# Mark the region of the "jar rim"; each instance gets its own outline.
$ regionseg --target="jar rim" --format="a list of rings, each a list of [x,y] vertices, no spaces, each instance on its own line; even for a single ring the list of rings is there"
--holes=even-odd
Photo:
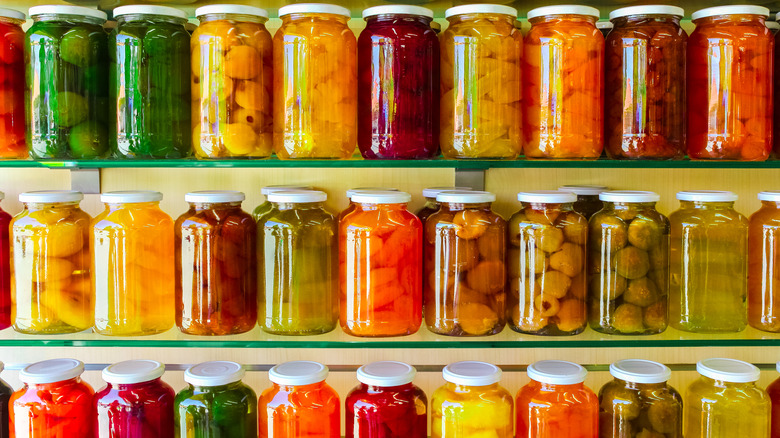
[[[555,385],[569,385],[583,383],[588,373],[586,369],[580,365],[572,362],[557,360],[543,360],[534,363],[528,366],[527,371],[528,377],[537,382]]]
[[[397,191],[370,191],[366,190],[355,193],[351,196],[351,201],[355,203],[380,204],[401,204],[411,202],[411,196],[409,193]]]
[[[521,192],[517,194],[518,201],[528,203],[556,204],[577,202],[577,195],[571,192],[552,190],[541,190],[539,191],[535,191]]]
[[[382,387],[389,387],[405,385],[413,381],[416,374],[416,369],[412,366],[403,362],[393,361],[378,361],[361,366],[357,371],[357,380],[367,385]]]
[[[16,20],[26,20],[26,16],[23,12],[16,10],[8,8],[0,8],[0,17],[3,17]]]
[[[19,374],[19,378],[23,383],[30,384],[45,384],[65,381],[73,379],[81,375],[84,370],[84,363],[75,359],[52,359],[31,364],[25,367]]]
[[[351,200],[354,195],[362,192],[383,191],[397,192],[400,191],[396,188],[388,187],[361,187],[357,188],[346,190],[346,197]]]
[[[318,3],[301,3],[297,4],[293,4],[284,6],[278,9],[278,13],[279,19],[286,15],[299,13],[303,14],[308,13],[318,13],[338,15],[349,18],[351,15],[350,10],[344,7],[332,4]]]
[[[184,380],[192,385],[209,387],[216,386],[221,386],[240,381],[245,376],[245,368],[236,362],[228,361],[211,361],[205,362],[192,366],[185,371]]]
[[[461,203],[465,204],[482,203],[491,203],[496,201],[496,195],[493,193],[485,191],[461,190],[462,191],[442,191],[436,195],[436,201],[442,203]]]
[[[202,191],[192,192],[185,194],[185,201],[189,203],[231,203],[244,201],[246,197],[244,193],[239,191],[221,190],[216,190],[212,191]]]
[[[654,384],[666,382],[671,378],[672,373],[670,368],[663,364],[649,360],[633,359],[627,359],[610,364],[610,372],[613,377],[624,381],[641,384]]]
[[[200,7],[195,10],[195,14],[196,18],[211,14],[226,14],[247,15],[260,17],[268,19],[270,14],[264,9],[245,5],[229,4],[217,4],[215,5],[209,5]]]
[[[105,382],[112,384],[134,384],[152,381],[162,377],[165,371],[165,367],[162,363],[152,360],[127,360],[110,365],[102,370],[102,377]]]
[[[766,17],[769,17],[770,13],[769,9],[765,7],[756,5],[727,5],[725,6],[716,6],[698,10],[692,14],[691,19],[693,21],[704,18],[721,15],[758,15]]]
[[[188,17],[186,13],[179,9],[165,6],[153,5],[131,5],[127,6],[120,6],[113,10],[113,17],[117,18],[121,16],[137,14],[142,15],[155,15],[172,17],[186,20]]]
[[[297,386],[308,385],[325,381],[328,375],[329,371],[327,366],[315,361],[290,361],[275,366],[269,370],[268,378],[272,382],[281,385]]]
[[[267,195],[267,201],[275,203],[304,203],[323,202],[327,201],[327,193],[322,191],[310,190],[287,190],[285,191],[276,191]]]
[[[380,15],[390,14],[395,15],[413,15],[425,17],[433,19],[434,15],[433,11],[431,9],[419,6],[411,5],[384,5],[380,6],[374,6],[363,10],[362,15],[363,19]]]
[[[734,202],[738,200],[738,195],[729,191],[705,190],[693,190],[691,191],[681,191],[676,194],[676,198],[681,201],[706,202]]]
[[[134,203],[157,202],[161,201],[163,198],[163,194],[156,191],[116,191],[112,192],[107,192],[100,195],[101,202],[105,203],[114,204]]]
[[[611,20],[632,15],[669,15],[683,17],[684,15],[684,9],[676,6],[666,5],[643,5],[639,6],[633,6],[621,8],[614,10],[609,13],[609,20]]]
[[[715,380],[733,383],[750,383],[759,380],[760,376],[760,370],[754,365],[750,363],[734,359],[724,358],[711,358],[697,362],[697,372],[701,375]]]
[[[598,9],[589,6],[579,5],[556,5],[552,6],[546,6],[533,9],[527,13],[527,19],[530,20],[539,17],[553,15],[580,15],[596,17],[597,21],[600,17],[600,13]]]
[[[96,18],[105,21],[107,20],[107,14],[104,12],[99,10],[81,6],[69,5],[42,5],[29,8],[28,15],[32,18],[41,15],[69,15]]]
[[[445,381],[458,385],[469,386],[485,386],[494,384],[499,382],[502,376],[502,371],[498,366],[484,362],[476,361],[462,361],[449,364],[443,368],[442,375]]]
[[[261,194],[266,196],[272,193],[277,191],[298,190],[310,190],[314,188],[310,186],[296,185],[271,185],[267,186],[261,188]]]
[[[19,201],[23,203],[50,203],[73,202],[80,202],[85,197],[80,191],[64,190],[50,190],[48,191],[40,191],[24,192],[19,195]]]

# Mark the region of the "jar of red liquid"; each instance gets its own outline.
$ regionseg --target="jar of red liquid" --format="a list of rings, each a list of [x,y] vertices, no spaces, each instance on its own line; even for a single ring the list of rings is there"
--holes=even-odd
[[[516,426],[516,438],[599,438],[599,403],[597,395],[583,384],[588,372],[581,366],[570,362],[552,360],[544,360],[529,365],[527,373],[531,381],[518,392],[516,404],[517,421]]]
[[[416,332],[421,324],[422,314],[422,226],[420,220],[406,209],[411,197],[408,193],[387,191],[367,191],[354,194],[351,201],[355,203],[355,210],[343,217],[339,225],[340,279],[341,294],[340,303],[340,322],[344,331],[351,335],[371,337],[408,335]]]
[[[771,438],[780,438],[780,377],[771,383],[767,388],[767,393],[771,401]],[[780,361],[776,365],[777,372],[780,373]]]
[[[107,382],[107,386],[95,394],[94,405],[96,413],[95,438],[170,438],[174,436],[174,390],[160,379],[165,371],[164,365],[156,361],[148,360],[129,360],[108,366],[102,372],[103,379]]]
[[[385,5],[368,8],[362,12],[367,23],[358,40],[358,146],[365,159],[417,159],[432,158],[437,154],[439,146],[439,40],[430,25],[434,13],[425,7],[406,5]]]
[[[780,270],[780,261],[778,257],[780,250],[780,191],[764,191],[757,194],[761,204],[761,208],[750,216],[748,232],[748,306],[748,323],[753,327],[760,330],[776,333],[780,332]]]
[[[0,379],[0,437],[10,437],[9,427],[10,423],[9,416],[9,402],[10,398],[13,393],[13,389],[4,381]],[[0,361],[0,372],[2,372],[4,368],[4,364]]]
[[[369,363],[359,368],[357,372],[357,378],[360,384],[349,393],[346,400],[346,438],[352,438],[427,438],[427,399],[423,391],[412,383],[416,373],[415,368],[405,363],[388,361]]]
[[[310,361],[293,361],[274,366],[269,372],[268,376],[273,386],[264,391],[260,397],[258,406],[260,438],[297,438],[311,436],[322,438],[340,438],[340,401],[337,392],[325,382],[329,370],[325,365]]]
[[[423,190],[422,193],[426,201],[424,205],[416,214],[423,224],[426,220],[426,219],[434,213],[440,208],[440,203],[436,200],[437,194],[447,191],[470,191],[473,189],[469,187],[431,187]]]
[[[12,216],[0,208],[0,330],[11,326],[11,280],[10,267],[11,263],[10,248],[10,232],[9,225],[12,219]],[[0,191],[0,202],[5,198],[4,193]]]
[[[28,157],[25,135],[26,131],[25,118],[25,103],[24,99],[25,85],[24,42],[25,34],[21,27],[25,20],[25,14],[11,9],[0,8],[0,159],[15,159]]]
[[[691,15],[696,27],[688,39],[687,60],[687,111],[688,123],[687,142],[688,154],[691,159],[716,159],[754,161],[762,161],[768,158],[772,149],[773,61],[774,38],[772,32],[764,25],[770,11],[763,6],[734,5],[714,7],[700,10]]]
[[[54,359],[31,364],[23,369],[18,377],[24,383],[24,387],[14,393],[9,400],[10,421],[14,429],[10,436],[21,438],[93,438],[94,418],[93,401],[94,391],[88,384],[82,381],[80,377],[84,370],[84,363],[74,359]]]

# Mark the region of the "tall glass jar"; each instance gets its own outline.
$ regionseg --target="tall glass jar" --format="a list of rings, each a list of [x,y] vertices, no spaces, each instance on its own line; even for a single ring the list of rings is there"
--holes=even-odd
[[[323,438],[340,438],[340,403],[338,393],[325,382],[328,375],[328,368],[320,363],[308,361],[293,361],[274,366],[269,372],[268,376],[273,385],[262,393],[259,400],[259,438],[295,438],[307,436],[315,436]]]
[[[424,298],[425,320],[428,329],[434,333],[455,336],[478,336],[498,334],[506,325],[506,269],[505,265],[506,239],[506,222],[490,207],[497,197],[493,193],[477,191],[448,191],[436,195],[441,208],[427,219],[424,225]]]
[[[176,324],[183,333],[198,335],[227,335],[247,332],[255,327],[257,316],[257,231],[254,219],[240,207],[246,195],[235,191],[204,191],[185,194],[185,201],[189,203],[189,210],[178,218],[175,224],[175,292]]]
[[[16,331],[29,334],[57,334],[77,332],[89,329],[93,324],[93,290],[90,278],[90,249],[89,232],[90,216],[78,207],[84,195],[74,191],[41,191],[22,193],[19,198],[26,208],[10,222],[11,254],[11,284],[12,320]]]
[[[686,191],[677,193],[677,198],[680,202],[680,208],[669,217],[671,224],[669,310],[669,324],[679,330],[704,333],[731,332],[741,332],[747,325],[747,272],[748,219],[734,210],[734,203],[737,199],[737,194],[721,191]]]
[[[174,404],[175,438],[257,438],[258,425],[257,398],[255,392],[241,381],[245,373],[244,367],[234,362],[222,361],[213,361],[199,364],[191,367],[185,372],[184,379],[189,385],[176,395]]]
[[[25,78],[24,45],[25,34],[22,28],[26,17],[24,13],[5,8],[0,8],[0,72],[0,129],[0,159],[20,159],[28,157],[26,140],[25,99]]]
[[[338,224],[334,215],[325,209],[326,193],[319,191],[299,191],[277,191],[266,196],[273,208],[257,223],[259,262],[258,266],[259,286],[259,325],[265,332],[283,335],[308,335],[326,333],[334,329],[339,321]]]
[[[543,335],[573,335],[582,332],[586,326],[586,289],[585,262],[587,234],[587,222],[584,217],[571,209],[576,197],[573,193],[554,191],[519,192],[518,198],[523,207],[510,219],[508,233],[509,248],[507,257],[509,285],[508,304],[509,325],[513,330],[523,333]]]
[[[775,379],[767,388],[767,393],[770,398],[771,404],[771,438],[780,438],[780,379]],[[776,365],[776,371],[780,374],[780,361]]]
[[[10,250],[11,246],[10,233],[10,223],[12,219],[11,215],[0,208],[0,329],[6,328],[12,325],[11,277],[11,255]],[[5,194],[0,191],[0,201],[4,200]]]
[[[595,25],[599,17],[599,11],[593,7],[572,5],[540,7],[527,13],[531,27],[525,39],[523,103],[526,107],[523,113],[523,148],[526,158],[581,159],[595,159],[601,155],[603,147],[603,100],[604,38]]]
[[[349,10],[340,6],[326,4],[300,3],[281,7],[278,12],[283,23],[273,38],[274,62],[274,89],[279,91],[273,95],[274,150],[280,159],[344,159],[352,156],[357,142],[357,46],[355,37],[347,24],[350,17]]]
[[[277,191],[300,190],[312,190],[314,187],[301,185],[273,185],[269,186],[261,187],[261,193],[265,198],[265,200],[253,210],[252,215],[255,221],[259,223],[264,215],[271,211],[273,205],[267,200],[267,196],[272,193]]]
[[[645,360],[626,359],[610,364],[610,372],[615,379],[601,387],[599,395],[601,419],[600,436],[614,438],[629,438],[637,436],[653,437],[682,438],[682,428],[683,404],[681,395],[667,383],[672,374],[670,369],[662,364]]]
[[[739,436],[755,438],[770,438],[770,426],[771,402],[766,392],[754,383],[760,378],[760,370],[752,364],[732,359],[706,359],[697,363],[697,370],[701,376],[690,385],[686,394],[684,412],[685,438],[731,438]]]
[[[93,251],[92,278],[95,289],[95,331],[100,334],[115,336],[134,336],[161,333],[173,327],[174,323],[175,270],[174,261],[174,221],[158,207],[163,195],[159,192],[141,191],[120,191],[101,194],[101,200],[105,205],[105,210],[92,221],[90,238]]]
[[[4,381],[0,379],[0,436],[7,437],[11,436],[9,431],[11,423],[9,416],[9,402],[14,390]],[[4,364],[0,361],[0,372],[4,371]]]
[[[608,157],[615,159],[671,159],[682,158],[685,153],[685,60],[687,35],[680,26],[680,20],[684,15],[683,9],[675,6],[652,5],[626,7],[610,12],[610,19],[615,25],[606,40],[605,103],[605,144]]]
[[[431,187],[429,188],[423,189],[422,194],[425,199],[425,203],[423,207],[415,213],[424,225],[428,217],[438,211],[441,205],[436,199],[438,194],[447,191],[470,191],[473,189],[469,187]]]
[[[195,13],[200,22],[190,41],[191,58],[192,130],[192,143],[196,157],[202,159],[225,158],[266,158],[272,154],[272,109],[273,83],[272,38],[265,26],[268,16],[266,10],[244,5],[216,4],[197,8]]]
[[[542,360],[528,366],[527,373],[531,381],[518,392],[516,400],[517,423],[517,438],[599,438],[599,401],[595,393],[583,383],[587,375],[587,371],[582,366],[569,362],[554,360]]]
[[[609,190],[607,186],[587,185],[565,185],[560,187],[556,190],[565,192],[574,193],[577,198],[572,207],[574,211],[581,214],[587,221],[597,212],[603,208],[603,204],[599,197],[600,192]]]
[[[9,437],[26,438],[63,438],[67,437],[96,438],[93,431],[95,419],[92,405],[94,393],[93,389],[80,378],[84,370],[84,363],[74,359],[52,359],[29,365],[20,372],[19,378],[25,386],[14,392],[9,401],[9,410],[10,424],[14,428]]]
[[[108,124],[110,115],[108,109],[108,60],[107,35],[103,29],[107,16],[104,12],[86,7],[63,5],[45,5],[30,8],[29,13],[34,22],[27,32],[25,47],[26,74],[27,142],[31,157],[35,159],[90,159],[104,157],[108,150]]]
[[[772,151],[773,103],[773,60],[774,36],[765,24],[765,19],[769,14],[769,10],[763,6],[733,5],[708,8],[692,13],[692,19],[696,26],[689,39],[687,53],[687,113],[688,123],[687,142],[688,156],[692,159],[717,159],[751,161],[762,161],[767,159]]]
[[[166,370],[163,364],[150,360],[130,360],[113,364],[102,370],[102,377],[107,383],[106,387],[96,393],[94,399],[94,407],[96,414],[95,438],[172,438],[174,434],[174,390],[160,379]]]
[[[364,365],[357,370],[357,378],[360,384],[351,390],[345,401],[346,417],[346,438],[366,438],[389,437],[427,438],[427,398],[422,390],[412,383],[416,374],[415,368],[405,363],[388,361],[381,361]]]
[[[422,321],[422,225],[418,218],[406,209],[411,197],[408,193],[398,192],[365,191],[353,194],[352,200],[355,204],[355,210],[343,217],[339,224],[340,297],[340,322],[344,331],[350,335],[371,337],[408,335],[417,332]]]
[[[507,6],[490,4],[472,4],[450,8],[444,13],[450,25],[441,35],[441,99],[440,142],[443,155],[447,158],[474,159],[515,159],[521,151],[521,61],[523,49],[522,34],[514,25],[518,10]]]
[[[479,436],[499,438],[513,438],[513,399],[510,393],[499,384],[503,372],[496,366],[485,362],[465,361],[449,364],[443,370],[442,375],[446,383],[434,392],[431,402],[431,438],[445,438],[467,436]]]
[[[780,279],[780,264],[777,259],[780,254],[780,192],[765,191],[758,194],[758,198],[761,202],[761,208],[752,215],[749,221],[748,252],[748,323],[754,328],[769,332],[780,332]]]
[[[424,7],[407,5],[385,5],[368,8],[362,12],[367,25],[358,38],[358,146],[365,159],[427,159],[437,155],[439,148],[439,40],[430,25],[434,12]]]

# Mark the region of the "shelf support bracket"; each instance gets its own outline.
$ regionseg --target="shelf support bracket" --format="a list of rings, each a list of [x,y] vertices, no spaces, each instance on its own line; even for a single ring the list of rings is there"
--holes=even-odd
[[[71,189],[86,194],[101,194],[101,176],[100,169],[96,168],[91,168],[87,169],[81,168],[70,168],[71,185]]]
[[[474,190],[481,191],[485,190],[485,185],[486,169],[455,169],[455,186],[460,187],[470,187]]]

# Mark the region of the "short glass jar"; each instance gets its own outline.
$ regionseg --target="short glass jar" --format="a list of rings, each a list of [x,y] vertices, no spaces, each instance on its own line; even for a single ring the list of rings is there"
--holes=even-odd
[[[597,212],[603,208],[603,204],[599,197],[600,192],[609,190],[607,186],[585,185],[565,185],[558,187],[558,191],[573,193],[577,196],[577,200],[573,203],[573,210],[583,216],[588,220]]]
[[[11,287],[11,255],[10,250],[11,246],[10,233],[10,223],[13,217],[0,207],[0,329],[6,328],[12,325],[13,321],[11,320],[12,312]],[[5,194],[0,191],[0,202],[5,198]]]
[[[28,157],[26,138],[25,101],[25,62],[24,53],[25,33],[22,28],[26,18],[25,14],[15,10],[0,7],[0,63],[0,68],[3,73],[0,79],[0,159],[23,159]]]
[[[780,253],[780,192],[765,191],[758,194],[758,198],[763,206],[749,218],[748,255],[748,324],[757,329],[775,333],[780,332],[780,279],[780,265],[777,258]]]
[[[436,200],[437,194],[447,191],[471,191],[472,189],[468,187],[432,187],[423,189],[422,194],[425,199],[425,203],[423,207],[415,213],[420,220],[424,224],[428,217],[440,209],[440,205]]]
[[[256,222],[260,222],[261,218],[272,209],[272,204],[267,200],[267,196],[271,193],[278,191],[297,190],[312,190],[314,187],[299,185],[273,185],[269,186],[261,187],[261,193],[266,199],[253,210],[252,215]]]

